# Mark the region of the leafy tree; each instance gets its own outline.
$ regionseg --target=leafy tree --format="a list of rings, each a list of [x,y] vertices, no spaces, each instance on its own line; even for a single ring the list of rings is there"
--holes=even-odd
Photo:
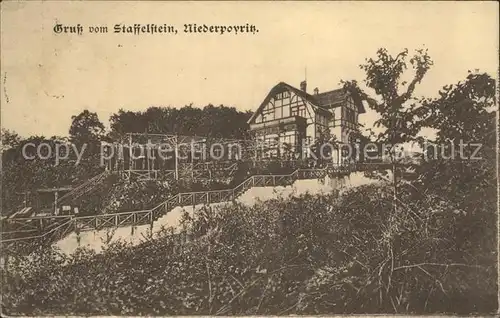
[[[71,141],[79,144],[88,143],[92,142],[99,141],[104,134],[105,127],[100,121],[96,113],[85,110],[78,115],[72,117],[72,123],[69,130],[70,138]]]
[[[2,128],[1,131],[1,147],[0,151],[3,153],[4,151],[12,148],[16,148],[18,146],[22,139],[16,132],[7,130],[7,129]]]
[[[72,117],[73,122],[70,128],[70,139],[76,147],[80,147],[79,151],[83,151],[83,157],[77,166],[73,145],[68,145],[68,139],[55,136],[48,138],[41,136],[33,136],[26,139],[22,139],[14,133],[8,133],[2,134],[11,149],[2,153],[2,162],[3,166],[2,177],[2,182],[9,185],[9,187],[2,187],[2,207],[8,214],[16,211],[27,193],[29,198],[27,204],[32,207],[38,199],[36,191],[41,188],[48,188],[66,186],[75,186],[82,183],[101,172],[100,164],[99,141],[103,134],[104,126],[98,119],[96,114],[85,110],[81,114]],[[56,151],[59,147],[60,153],[59,162],[56,161]],[[64,153],[67,147],[71,149],[69,154]],[[41,158],[37,151],[38,147],[40,151]],[[46,150],[51,149],[49,154]],[[43,143],[45,146],[39,148]]]
[[[53,187],[63,184],[65,185],[70,184],[72,176],[70,168],[67,162],[62,161],[58,166],[55,166],[56,158],[54,150],[58,144],[65,143],[64,139],[56,137],[48,138],[38,136],[34,136],[20,141],[16,147],[10,149],[2,155],[3,159],[2,182],[9,185],[8,187],[2,187],[2,205],[6,212],[12,212],[17,208],[22,201],[25,193],[35,194],[37,188]],[[47,145],[39,148],[41,144]]]
[[[438,98],[425,100],[425,104],[433,112],[424,124],[437,130],[436,138],[433,142],[428,144],[426,159],[417,171],[420,176],[419,182],[429,187],[435,187],[446,194],[446,198],[455,203],[462,203],[469,207],[465,210],[474,209],[467,202],[472,203],[475,195],[479,195],[484,200],[491,201],[492,196],[488,198],[494,188],[496,176],[496,112],[494,108],[496,103],[495,90],[495,80],[485,73],[469,73],[465,81],[452,85],[445,86],[440,92]]]
[[[147,126],[142,119],[142,112],[137,112],[127,111],[120,109],[118,113],[114,114],[110,117],[110,121],[111,135],[115,137],[123,135],[127,133],[136,132],[141,133],[147,131]]]
[[[364,82],[366,86],[375,92],[376,97],[371,97],[359,87],[356,81],[344,81],[344,87],[367,102],[370,108],[376,111],[380,117],[373,125],[380,129],[380,133],[374,133],[375,141],[386,146],[390,160],[393,165],[392,174],[394,198],[394,211],[396,213],[398,197],[398,177],[401,170],[397,167],[398,159],[398,148],[404,143],[418,140],[417,135],[425,123],[422,119],[428,114],[428,110],[414,95],[415,88],[422,80],[427,72],[433,64],[432,60],[426,50],[417,50],[408,62],[408,52],[407,48],[393,57],[386,49],[378,49],[376,59],[371,58],[367,59],[365,64],[360,65],[361,69],[365,71],[366,75]],[[409,66],[412,68],[412,78],[409,82],[403,79]]]
[[[465,80],[454,85],[445,86],[440,92],[439,97],[425,101],[433,112],[427,123],[429,127],[437,129],[435,144],[443,146],[417,168],[418,180],[413,184],[425,190],[431,189],[440,200],[444,200],[451,213],[459,213],[464,216],[463,225],[456,230],[457,240],[463,246],[472,249],[469,253],[471,257],[470,262],[480,262],[490,265],[496,263],[497,224],[496,202],[497,187],[496,162],[496,114],[495,80],[485,73],[469,73]]]
[[[210,104],[202,108],[197,108],[192,105],[188,105],[178,109],[170,107],[150,107],[143,112],[135,112],[120,110],[117,114],[113,114],[110,118],[111,136],[117,137],[132,132],[138,133],[175,134],[189,136],[197,135],[211,138],[244,139],[248,131],[246,122],[252,114],[248,112],[241,112],[232,107],[221,105],[216,107]]]
[[[204,107],[202,113],[204,118],[202,131],[200,131],[200,135],[220,138],[235,139],[244,139],[248,138],[248,126],[246,122],[251,117],[251,112],[241,112],[232,107],[228,107],[221,105],[216,107],[210,104]]]
[[[78,151],[83,152],[83,158],[77,167],[75,167],[75,173],[79,172],[84,179],[84,180],[89,179],[96,175],[101,171],[100,164],[101,149],[100,144],[104,137],[105,129],[104,124],[99,119],[96,113],[85,110],[76,116],[72,116],[72,123],[69,130],[70,137],[69,139],[78,149]],[[74,155],[72,158],[72,162],[76,163]]]
[[[493,110],[496,104],[495,89],[495,80],[485,73],[469,73],[466,80],[455,85],[446,85],[439,93],[440,97],[426,100],[425,105],[431,112],[424,124],[429,127],[437,130],[436,139],[436,143],[458,146],[461,142],[464,144],[477,143],[481,143],[482,151],[476,155],[487,155],[487,159],[492,159],[491,155],[495,147],[495,120],[496,112]],[[472,156],[471,149],[456,147],[452,149],[456,151],[467,151],[466,155]]]
[[[427,255],[418,251],[404,267],[411,273],[415,264],[431,262],[436,267],[424,270],[432,277],[446,277],[446,272],[439,268],[452,262],[465,267],[480,263],[486,270],[481,274],[472,270],[468,274],[460,273],[462,280],[448,281],[454,292],[451,296],[443,288],[443,297],[453,297],[457,303],[464,302],[463,293],[472,288],[471,280],[477,280],[476,275],[492,275],[495,262],[495,252],[496,232],[492,224],[496,223],[493,211],[495,192],[495,175],[492,171],[495,141],[493,135],[495,114],[490,110],[495,104],[495,82],[486,74],[469,74],[465,82],[447,86],[442,89],[437,99],[416,99],[413,95],[416,86],[422,79],[433,62],[425,51],[418,51],[410,60],[414,73],[410,83],[402,80],[404,71],[408,68],[406,61],[407,49],[394,57],[382,49],[377,54],[377,59],[368,59],[366,64],[360,67],[367,73],[365,85],[375,91],[376,96],[372,98],[357,86],[355,81],[345,83],[346,88],[361,96],[381,117],[374,125],[382,129],[380,133],[373,133],[375,141],[389,146],[389,155],[393,166],[392,213],[387,214],[387,222],[383,229],[384,235],[381,264],[391,264],[389,270],[380,276],[385,285],[382,301],[394,302],[397,297],[396,291],[393,287],[396,279],[394,268],[402,267],[402,256],[408,257],[408,249],[417,246],[428,251]],[[416,167],[418,179],[413,183],[401,178],[396,146],[411,141],[425,142],[417,133],[424,127],[437,129],[437,137],[433,144],[446,145],[445,150],[454,152],[454,159],[442,157],[427,161]],[[465,160],[459,157],[461,151],[459,143],[476,143],[483,142],[482,160]],[[494,286],[488,279],[488,294]],[[470,156],[472,151],[466,148],[464,153]],[[478,303],[485,299],[476,299]]]
[[[334,156],[340,156],[340,154],[341,148],[338,141],[336,136],[331,134],[329,128],[325,127],[326,128],[318,128],[317,132],[316,137],[313,142],[310,146],[310,150],[313,155],[313,159],[318,163],[322,165],[326,163],[332,162]]]

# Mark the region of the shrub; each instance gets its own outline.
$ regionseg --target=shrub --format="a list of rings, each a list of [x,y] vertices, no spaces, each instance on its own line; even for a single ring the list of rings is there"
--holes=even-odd
[[[401,203],[398,213],[394,214],[391,188],[384,184],[364,186],[349,190],[340,197],[336,195],[303,195],[297,198],[276,199],[250,207],[235,203],[218,209],[203,207],[192,216],[185,215],[180,235],[169,231],[137,246],[116,243],[109,246],[99,255],[83,250],[61,262],[49,255],[28,270],[13,260],[4,274],[4,304],[11,314],[44,315],[48,314],[143,315],[247,315],[371,313],[490,313],[496,309],[496,235],[485,223],[494,224],[495,212],[487,202],[477,201],[475,209],[466,214],[458,213],[446,203],[435,199],[436,189],[422,197],[416,194],[418,185],[400,187]]]

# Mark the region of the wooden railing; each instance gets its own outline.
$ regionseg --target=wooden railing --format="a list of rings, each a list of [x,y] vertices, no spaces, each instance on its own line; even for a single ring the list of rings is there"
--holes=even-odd
[[[238,168],[238,163],[231,161],[222,161],[218,162],[213,162],[187,163],[183,163],[180,168],[180,178],[190,178],[194,180],[202,180],[211,179],[219,177],[231,177]]]
[[[127,226],[135,226],[151,224],[167,213],[177,207],[190,206],[201,204],[208,204],[233,201],[245,192],[254,187],[277,186],[285,186],[292,185],[296,180],[313,179],[320,179],[332,174],[341,175],[346,175],[354,171],[363,171],[383,168],[379,165],[374,166],[368,165],[357,165],[355,166],[343,166],[339,167],[327,166],[321,169],[297,169],[290,174],[276,175],[255,175],[251,176],[232,189],[215,190],[196,192],[179,193],[168,198],[163,202],[151,209],[145,210],[88,216],[48,216],[2,220],[2,244],[44,238],[51,242],[62,239],[71,232],[80,232]]]
[[[45,217],[35,217],[31,218],[15,219],[15,224],[11,224],[7,227],[3,223],[2,230],[2,237],[1,244],[7,244],[17,242],[37,240],[39,242],[47,242],[51,243],[61,238],[63,238],[72,231],[74,222],[71,216],[50,216]],[[16,229],[15,225],[19,225]]]

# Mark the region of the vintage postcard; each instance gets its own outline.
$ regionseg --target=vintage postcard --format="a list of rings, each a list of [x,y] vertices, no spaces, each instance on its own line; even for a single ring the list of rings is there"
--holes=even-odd
[[[2,1],[1,6],[1,63],[0,67],[1,139],[1,316],[222,316],[469,315],[492,316],[498,315],[498,127],[499,7],[497,2],[340,2],[76,1]]]

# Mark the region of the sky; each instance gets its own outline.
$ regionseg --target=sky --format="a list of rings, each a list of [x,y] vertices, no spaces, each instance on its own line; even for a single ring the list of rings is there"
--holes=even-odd
[[[364,75],[359,66],[366,58],[374,57],[378,48],[384,47],[395,55],[406,47],[411,51],[426,47],[435,64],[415,92],[417,96],[435,97],[441,87],[465,79],[468,70],[479,70],[498,77],[498,4],[494,2],[245,2],[118,2],[63,2],[49,1],[5,2],[1,2],[1,126],[23,135],[66,136],[73,116],[86,109],[97,113],[102,122],[108,124],[109,117],[121,108],[134,111],[144,110],[150,106],[166,106],[181,107],[188,104],[201,107],[208,104],[233,106],[240,110],[255,110],[273,86],[282,81],[297,87],[307,76],[308,92],[318,87],[320,92],[338,88],[340,80],[355,80],[362,82]],[[89,34],[88,26],[107,26],[110,32],[117,23],[149,23],[174,25],[180,32],[176,35]],[[189,23],[216,25],[254,24],[260,32],[254,34],[229,35],[207,34],[183,34],[183,25]],[[81,24],[84,28],[84,34],[54,34],[53,29],[58,22],[67,26]],[[376,117],[371,111],[360,117],[361,123],[370,128]]]

